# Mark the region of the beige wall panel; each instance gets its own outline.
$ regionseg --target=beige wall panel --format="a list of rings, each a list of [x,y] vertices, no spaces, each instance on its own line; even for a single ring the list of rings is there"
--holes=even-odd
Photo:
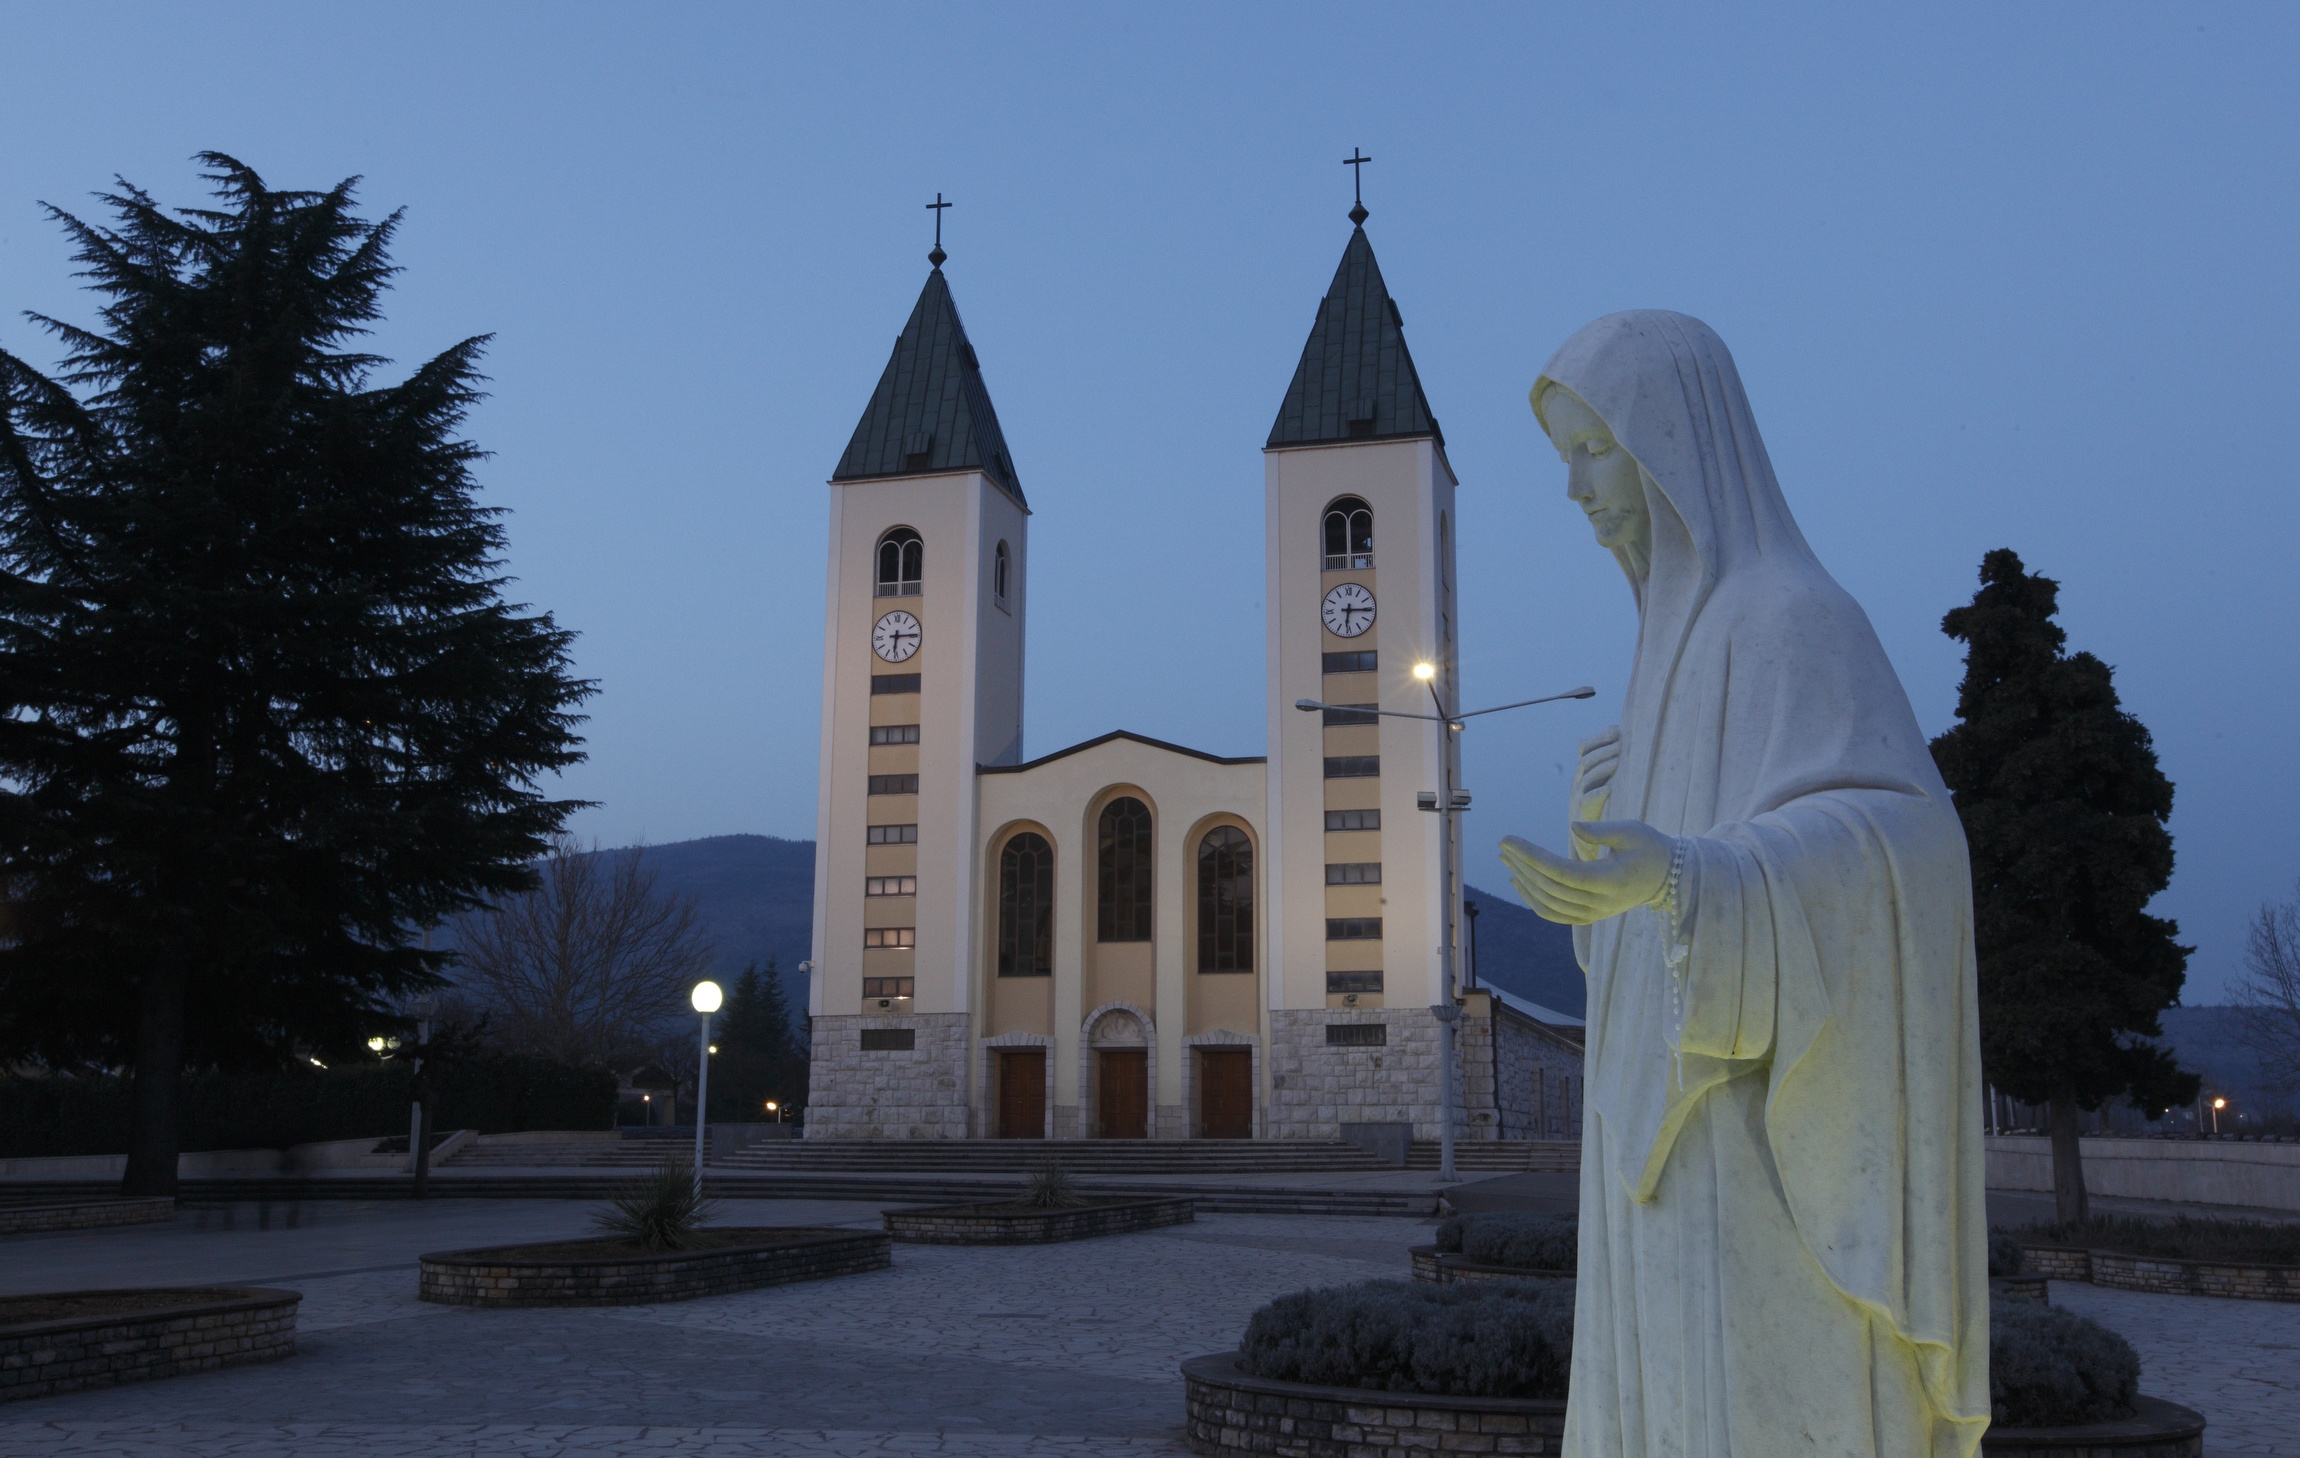
[[[1151,1011],[1155,1006],[1154,954],[1155,942],[1113,942],[1093,944],[1092,967],[1087,992],[1082,1001],[1088,1010],[1109,1002],[1124,1001]]]
[[[916,694],[886,694],[882,695],[868,695],[868,724],[876,725],[920,723],[921,696]],[[867,748],[867,733],[862,736],[865,747]]]
[[[1364,863],[1378,864],[1381,859],[1381,833],[1377,831],[1355,831],[1351,832],[1327,832],[1325,836],[1325,860],[1327,864]]]
[[[1222,1029],[1250,1036],[1258,1031],[1257,979],[1249,974],[1194,974],[1189,981],[1186,1035],[1193,1035]]]
[[[1380,725],[1346,725],[1323,729],[1323,753],[1328,756],[1358,756],[1379,754],[1382,746]]]
[[[1376,993],[1346,994],[1335,994],[1329,993],[1325,1004],[1329,1010],[1365,1010],[1378,1009],[1386,1005],[1384,995]]]
[[[1385,943],[1381,940],[1338,940],[1323,942],[1325,961],[1321,971],[1386,971],[1384,952]],[[1322,975],[1320,981],[1320,997],[1324,996]],[[1388,985],[1385,977],[1385,991],[1396,991]]]
[[[864,876],[880,876],[894,874],[915,874],[917,864],[916,847],[907,845],[866,846],[864,854]]]
[[[1372,673],[1322,674],[1323,692],[1315,696],[1325,702],[1343,704],[1378,702],[1379,676]]]
[[[1318,835],[1324,834],[1322,810],[1327,809],[1379,809],[1385,806],[1382,790],[1382,781],[1379,777],[1322,779],[1322,758],[1317,768],[1323,787],[1322,803],[1312,808],[1309,823]],[[1304,830],[1300,844],[1302,853],[1313,858],[1316,869],[1312,884],[1323,885],[1323,852],[1313,849],[1317,842]]]
[[[919,745],[883,745],[867,747],[868,772],[874,775],[885,774],[918,773],[921,750]]]
[[[1053,979],[1049,977],[1001,977],[994,975],[989,978],[990,992],[983,1030],[986,1037],[1011,1032],[1051,1035],[1053,1028]]]
[[[1329,917],[1380,917],[1386,915],[1385,888],[1380,885],[1359,885],[1355,886],[1325,886],[1325,915]]]

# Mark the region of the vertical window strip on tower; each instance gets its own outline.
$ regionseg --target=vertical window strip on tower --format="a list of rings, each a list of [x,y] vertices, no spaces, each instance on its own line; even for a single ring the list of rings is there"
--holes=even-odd
[[[1328,728],[1364,725],[1369,726],[1378,724],[1377,704],[1369,703],[1330,707],[1323,711],[1323,725]]]
[[[923,542],[918,533],[908,528],[895,528],[881,537],[876,554],[876,595],[880,597],[916,596],[922,591]]]
[[[1327,995],[1380,994],[1383,990],[1383,974],[1380,970],[1362,971],[1330,972],[1326,973]]]
[[[921,692],[921,675],[917,673],[902,674],[877,674],[871,678],[871,691],[872,695],[907,694]]]
[[[998,976],[1050,976],[1053,969],[1054,857],[1051,845],[1042,836],[1024,831],[1008,839],[1000,857],[998,948]]]
[[[1328,863],[1326,867],[1326,884],[1330,886],[1355,885],[1381,885],[1382,878],[1380,862],[1368,863]]]
[[[916,795],[919,790],[919,775],[913,773],[909,774],[875,775],[868,776],[868,794],[873,795]]]
[[[1254,931],[1253,880],[1253,852],[1249,836],[1234,826],[1220,826],[1206,833],[1198,849],[1198,971],[1203,972],[1252,972]]]
[[[1373,516],[1369,505],[1360,497],[1342,497],[1329,505],[1323,520],[1323,565],[1326,570],[1359,570],[1373,568]]]
[[[1366,830],[1377,831],[1381,828],[1380,809],[1358,809],[1354,810],[1329,810],[1325,812],[1325,830],[1332,832]]]
[[[865,929],[865,949],[915,950],[915,927],[886,927]]]
[[[1354,918],[1330,918],[1326,919],[1327,937],[1328,941],[1351,940],[1378,940],[1382,938],[1382,917],[1358,917]]]
[[[898,725],[870,726],[868,743],[873,746],[888,745],[913,745],[919,743],[919,726],[915,724]]]
[[[871,825],[867,828],[866,843],[870,845],[915,845],[917,841],[917,828],[914,824],[893,824]]]
[[[1366,672],[1377,672],[1378,650],[1356,650],[1352,651],[1328,652],[1323,654],[1322,671],[1327,674]]]
[[[894,977],[867,977],[863,979],[863,996],[867,999],[890,998],[910,998],[914,996],[915,978],[908,976]]]
[[[1152,819],[1146,804],[1133,797],[1119,797],[1104,808],[1099,819],[1098,854],[1098,940],[1106,943],[1152,940]]]
[[[1329,756],[1324,759],[1326,779],[1376,777],[1380,776],[1380,760],[1378,756]]]
[[[912,875],[896,876],[878,876],[866,878],[866,897],[897,896],[911,896],[916,894],[916,877]]]

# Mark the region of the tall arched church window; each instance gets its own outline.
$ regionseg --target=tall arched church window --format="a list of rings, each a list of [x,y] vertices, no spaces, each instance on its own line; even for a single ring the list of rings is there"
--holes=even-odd
[[[1253,851],[1247,834],[1233,826],[1220,826],[1205,834],[1198,849],[1198,970],[1202,972],[1249,972],[1253,969],[1254,919],[1253,892]]]
[[[1054,857],[1050,843],[1035,833],[1023,832],[1008,839],[1000,857],[998,929],[998,976],[1049,976],[1053,971]]]
[[[1323,558],[1326,571],[1373,568],[1373,515],[1369,505],[1360,498],[1350,496],[1337,499],[1327,509],[1323,522]]]
[[[993,574],[994,597],[1001,603],[1005,602],[1009,595],[1010,557],[1008,545],[1002,540],[996,544],[994,555]]]
[[[887,597],[920,595],[922,585],[923,540],[916,531],[908,528],[894,528],[881,537],[877,550],[876,577],[876,596]]]
[[[1104,808],[1099,819],[1098,854],[1098,940],[1106,943],[1152,940],[1153,889],[1152,874],[1152,820],[1148,806],[1134,797],[1119,797]]]

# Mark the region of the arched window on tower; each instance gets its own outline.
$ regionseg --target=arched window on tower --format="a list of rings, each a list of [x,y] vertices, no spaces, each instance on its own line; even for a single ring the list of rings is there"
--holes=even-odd
[[[1254,936],[1253,853],[1249,837],[1235,826],[1220,826],[1205,834],[1198,849],[1198,972],[1252,972]]]
[[[1153,895],[1152,866],[1152,816],[1146,804],[1131,796],[1114,799],[1100,813],[1098,842],[1098,940],[1104,942],[1150,941],[1152,937]]]
[[[914,596],[921,594],[922,584],[923,540],[916,531],[908,528],[895,528],[882,536],[878,544],[876,566],[876,595],[882,597]]]
[[[999,604],[1005,604],[1009,596],[1010,556],[1007,543],[1002,540],[996,544],[993,567],[993,577],[994,597]]]
[[[998,929],[998,976],[1050,976],[1053,970],[1054,856],[1050,844],[1036,833],[1022,832],[1008,839],[1000,858]]]
[[[1373,515],[1369,505],[1360,498],[1349,496],[1335,500],[1327,509],[1323,522],[1323,559],[1325,571],[1373,568]]]

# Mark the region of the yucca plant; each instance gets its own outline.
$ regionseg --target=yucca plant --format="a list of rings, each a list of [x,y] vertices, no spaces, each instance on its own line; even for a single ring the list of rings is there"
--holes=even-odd
[[[1072,1208],[1089,1203],[1067,1172],[1057,1162],[1049,1162],[1031,1176],[1025,1188],[1021,1203],[1038,1208]]]
[[[611,1196],[608,1208],[594,1215],[594,1226],[603,1233],[625,1237],[652,1251],[680,1251],[697,1247],[700,1228],[715,1212],[715,1202],[702,1199],[688,1161],[673,1155],[664,1159],[651,1174],[623,1185]]]

